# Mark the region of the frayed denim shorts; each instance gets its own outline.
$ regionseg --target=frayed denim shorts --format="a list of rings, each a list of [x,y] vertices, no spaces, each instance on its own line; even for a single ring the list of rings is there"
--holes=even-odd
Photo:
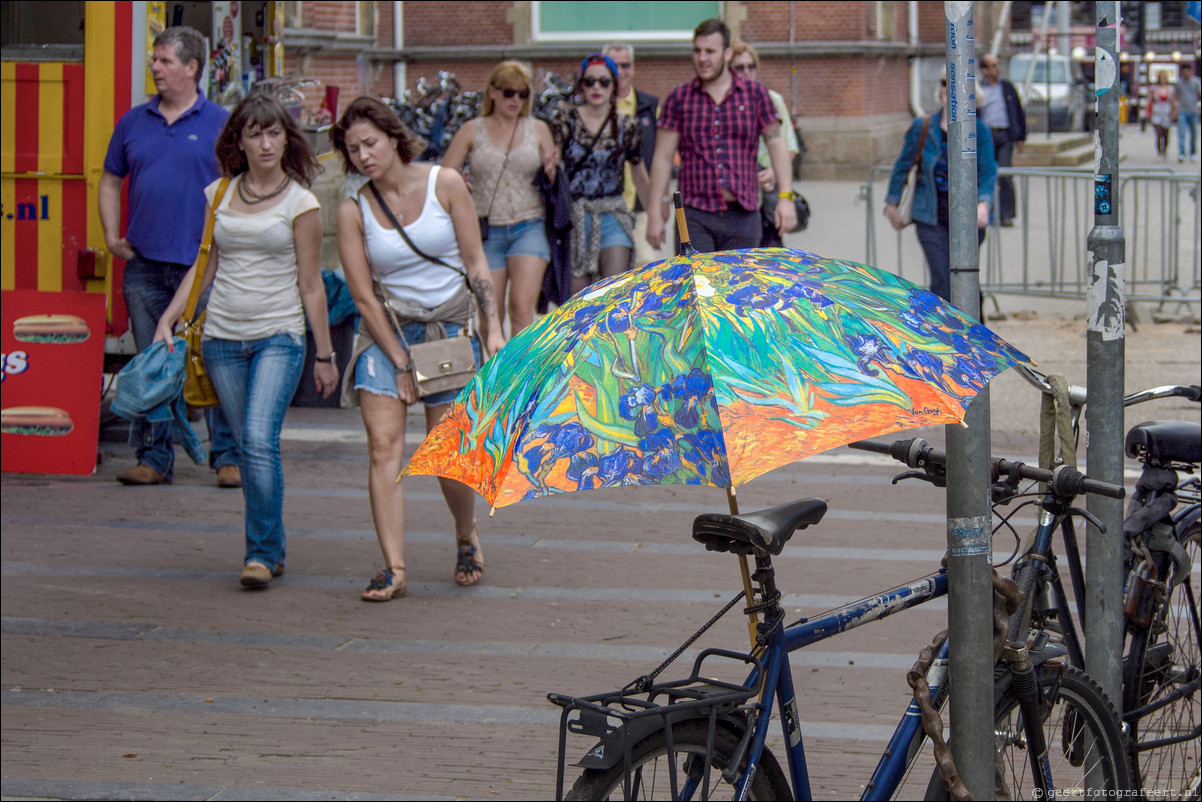
[[[604,213],[601,217],[600,232],[600,246],[602,250],[613,247],[620,247],[633,248],[633,243],[622,227],[616,216],[612,213]],[[590,234],[593,215],[585,215],[583,237],[584,235],[586,243]]]
[[[355,366],[355,389],[360,392],[366,392],[398,399],[395,366],[378,344],[373,343],[360,356]],[[401,326],[406,341],[412,346],[426,341],[426,324],[422,322],[408,322]],[[435,406],[452,403],[458,394],[458,389],[433,394],[420,400],[427,406]],[[444,322],[448,338],[458,336],[464,328],[460,323]],[[479,337],[474,337],[472,342],[477,369],[483,362]]]
[[[489,225],[489,238],[482,243],[490,272],[506,268],[506,258],[513,256],[533,256],[549,262],[550,256],[544,225],[544,217],[540,217],[508,225]]]

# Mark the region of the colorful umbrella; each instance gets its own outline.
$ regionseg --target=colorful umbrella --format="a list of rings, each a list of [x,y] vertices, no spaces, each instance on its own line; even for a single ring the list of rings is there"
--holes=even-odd
[[[1027,357],[925,289],[875,268],[787,249],[756,249],[676,257],[595,284],[515,337],[482,368],[415,453],[402,474],[429,474],[455,479],[477,490],[495,508],[550,494],[644,484],[704,484],[732,488],[783,464],[862,438],[934,423],[962,421],[966,406],[994,375]]]

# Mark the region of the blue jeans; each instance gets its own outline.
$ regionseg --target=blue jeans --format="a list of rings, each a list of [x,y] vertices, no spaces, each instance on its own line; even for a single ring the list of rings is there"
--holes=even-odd
[[[158,321],[172,299],[190,266],[151,260],[135,255],[125,266],[123,292],[136,348],[140,353],[152,343]],[[138,463],[147,465],[168,479],[173,477],[174,452],[171,421],[150,424],[144,418],[135,420],[132,425]],[[239,464],[239,453],[229,426],[219,407],[205,409],[206,421],[210,435],[209,462],[211,468]],[[197,309],[202,309],[208,297],[202,297]]]
[[[1197,143],[1199,120],[1199,113],[1186,113],[1182,110],[1178,117],[1178,128],[1179,154],[1184,157],[1186,153],[1186,134],[1189,133],[1189,152],[1190,156],[1198,154]]]
[[[285,415],[303,371],[306,348],[304,338],[291,333],[279,333],[262,339],[238,341],[209,338],[203,341],[203,358],[242,456],[241,466],[245,511],[245,562],[258,561],[269,568],[285,562],[285,534],[282,518],[284,486],[280,447],[280,434]]]
[[[944,300],[951,301],[950,271],[950,230],[947,224],[932,225],[915,220],[914,226],[929,267],[931,279],[930,290]],[[985,237],[985,230],[978,228],[978,248]]]

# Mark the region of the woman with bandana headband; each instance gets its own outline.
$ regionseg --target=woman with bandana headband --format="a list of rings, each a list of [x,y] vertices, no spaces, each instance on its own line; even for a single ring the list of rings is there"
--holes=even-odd
[[[610,57],[595,52],[582,61],[576,87],[578,103],[562,120],[556,138],[562,144],[565,171],[568,177],[572,204],[572,292],[576,293],[597,279],[619,274],[632,266],[634,216],[624,202],[624,167],[629,162],[637,192],[645,207],[649,177],[641,156],[641,130],[637,119],[616,112],[617,66]]]

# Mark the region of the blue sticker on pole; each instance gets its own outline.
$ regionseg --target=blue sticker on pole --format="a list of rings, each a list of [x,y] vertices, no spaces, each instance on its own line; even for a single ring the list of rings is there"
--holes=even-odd
[[[957,557],[987,555],[989,551],[990,535],[990,519],[987,515],[978,517],[948,518],[947,525],[949,555]]]
[[[1100,215],[1107,215],[1111,214],[1113,210],[1112,201],[1112,176],[1109,174],[1095,174],[1095,214]]]

